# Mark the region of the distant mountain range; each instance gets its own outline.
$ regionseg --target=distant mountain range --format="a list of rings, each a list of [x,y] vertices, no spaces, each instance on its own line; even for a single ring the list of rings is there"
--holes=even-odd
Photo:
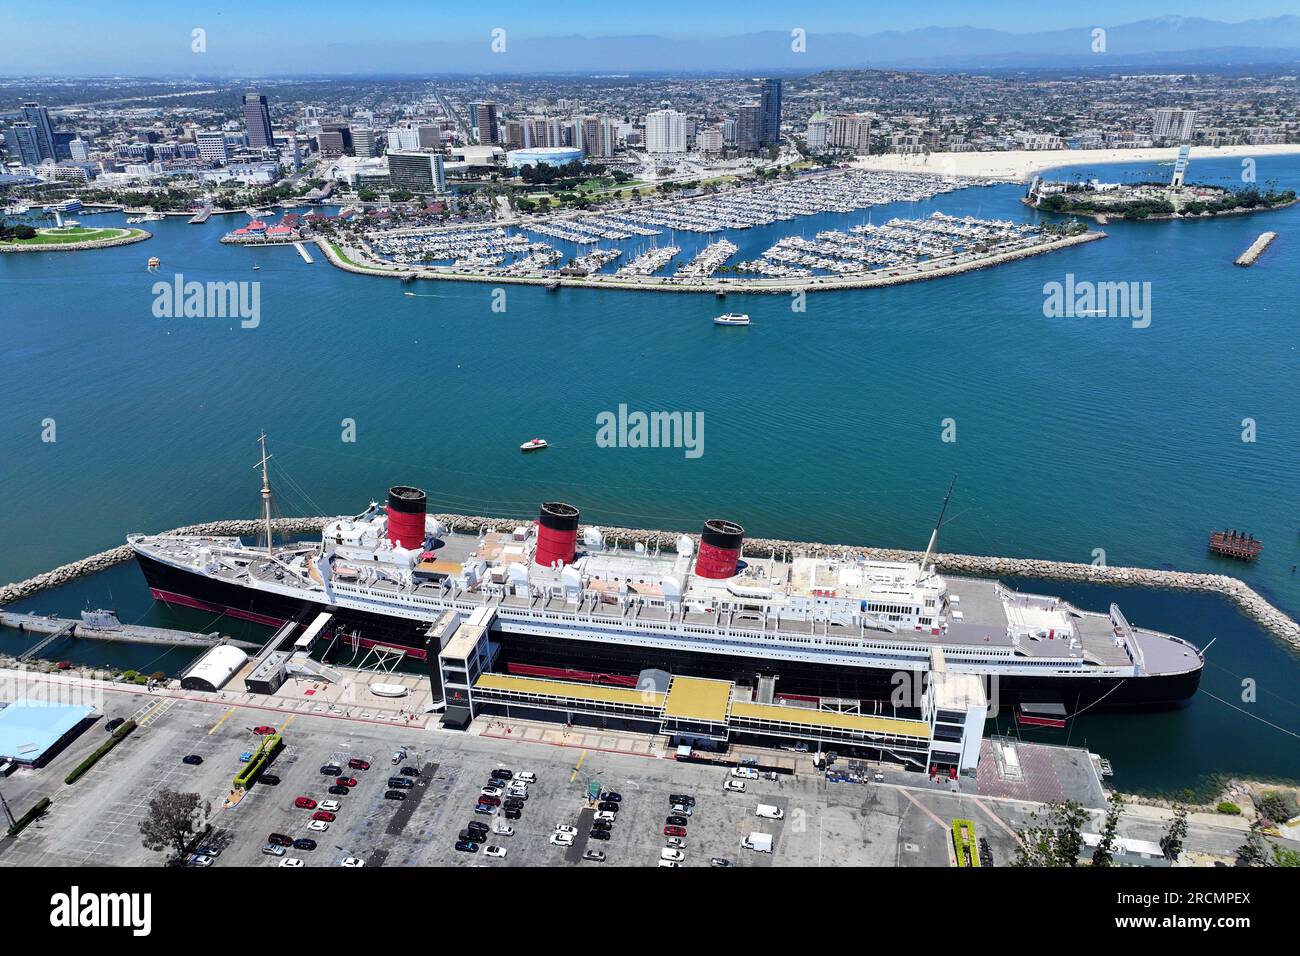
[[[1105,53],[1094,52],[1093,25],[1035,33],[1017,33],[973,27],[936,27],[862,35],[849,33],[810,33],[803,52],[795,52],[788,32],[768,31],[720,37],[643,35],[593,37],[572,35],[537,38],[510,37],[506,55],[491,55],[485,43],[474,45],[450,42],[400,44],[367,50],[354,44],[321,44],[316,63],[330,62],[343,69],[373,69],[378,62],[404,71],[415,58],[430,72],[594,72],[794,70],[804,72],[835,68],[871,67],[936,69],[1099,68],[1174,64],[1198,67],[1300,63],[1300,16],[1291,15],[1229,23],[1202,18],[1168,16],[1105,28]]]

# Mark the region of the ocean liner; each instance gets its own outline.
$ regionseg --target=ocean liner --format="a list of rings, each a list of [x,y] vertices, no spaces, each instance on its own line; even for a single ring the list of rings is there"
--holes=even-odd
[[[443,611],[495,607],[495,668],[510,673],[632,686],[645,668],[730,680],[750,689],[763,683],[779,697],[887,700],[903,675],[924,673],[938,645],[950,670],[995,678],[992,695],[1001,704],[1056,703],[1070,710],[1177,703],[1195,694],[1204,662],[1199,649],[1181,638],[1130,625],[1116,604],[1105,614],[1080,609],[1056,597],[1014,591],[995,580],[941,575],[931,560],[939,523],[920,562],[868,560],[827,547],[812,553],[743,554],[744,530],[730,520],[707,519],[698,540],[682,534],[672,552],[639,543],[618,547],[594,528],[581,529],[579,509],[563,502],[544,502],[536,522],[467,533],[449,531],[427,512],[425,492],[401,485],[360,514],[327,520],[319,540],[257,546],[234,537],[133,534],[127,538],[155,599],[272,625],[328,609],[355,646],[394,648],[413,661],[437,657],[426,632]],[[264,453],[263,494],[267,542],[272,538]]]

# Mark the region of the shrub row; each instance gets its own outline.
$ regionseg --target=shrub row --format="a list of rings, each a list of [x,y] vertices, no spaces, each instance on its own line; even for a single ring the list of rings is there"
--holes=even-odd
[[[99,760],[136,728],[136,721],[128,720],[115,731],[108,740],[86,758],[65,777],[65,784],[71,785],[92,767]]]

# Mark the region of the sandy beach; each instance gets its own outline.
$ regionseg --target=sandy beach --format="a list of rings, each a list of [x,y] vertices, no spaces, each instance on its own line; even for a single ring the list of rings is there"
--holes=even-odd
[[[947,175],[1028,181],[1035,172],[1066,165],[1147,162],[1172,162],[1176,160],[1178,147],[1091,150],[1013,151],[916,154],[890,154],[859,157],[853,161],[857,168],[885,171],[930,172]],[[1248,146],[1192,147],[1191,160],[1231,157],[1252,157],[1259,159],[1269,156],[1300,153],[1300,144]]]

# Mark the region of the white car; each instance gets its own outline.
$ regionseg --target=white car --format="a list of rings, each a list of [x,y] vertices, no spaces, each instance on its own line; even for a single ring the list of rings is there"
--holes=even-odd
[[[732,778],[743,779],[756,779],[759,777],[757,770],[747,767],[736,767],[731,770],[730,774]]]
[[[344,858],[339,865],[343,867],[354,868],[365,866],[365,861],[359,858],[349,856]]]
[[[571,836],[576,836],[578,832],[576,828],[572,826],[561,824],[557,824],[555,827],[555,833],[559,834],[563,834]]]
[[[674,815],[679,815],[687,817],[693,816],[693,812],[692,808],[679,804],[672,806],[671,813]]]
[[[560,832],[556,832],[550,836],[549,843],[554,846],[571,847],[574,842],[573,836],[569,834]]]
[[[518,783],[530,784],[536,782],[536,775],[530,771],[519,771],[514,773],[513,780]]]
[[[506,794],[508,797],[528,800],[529,792],[526,787],[518,786],[512,786],[507,789]]]
[[[312,820],[307,822],[307,829],[314,832],[326,832],[329,828],[329,822],[318,820]]]
[[[661,850],[660,861],[669,861],[679,863],[685,859],[684,854],[677,848],[667,847]]]
[[[338,812],[341,808],[340,802],[336,800],[324,800],[319,805],[320,810],[332,812]]]
[[[680,837],[670,837],[665,840],[668,847],[678,849],[683,849],[687,846],[685,838]]]
[[[724,783],[724,790],[734,792],[744,793],[746,790],[746,784],[743,780],[727,779]]]
[[[611,823],[615,822],[617,818],[615,813],[611,811],[600,811],[595,814],[594,820],[607,821]]]
[[[286,857],[279,861],[278,865],[281,867],[290,867],[299,868],[305,866],[304,861],[298,858]]]
[[[515,832],[514,828],[509,825],[498,823],[493,828],[493,833],[503,836],[513,836]]]
[[[660,859],[657,865],[660,867],[676,868],[682,865],[678,862],[664,859]]]
[[[502,797],[504,792],[501,788],[492,786],[486,786],[481,788],[481,795],[497,797]]]
[[[507,855],[507,850],[502,847],[494,845],[489,845],[484,848],[484,856],[491,858],[505,859]]]
[[[211,856],[200,854],[193,854],[187,860],[187,865],[193,867],[209,867],[213,865],[214,861]]]

